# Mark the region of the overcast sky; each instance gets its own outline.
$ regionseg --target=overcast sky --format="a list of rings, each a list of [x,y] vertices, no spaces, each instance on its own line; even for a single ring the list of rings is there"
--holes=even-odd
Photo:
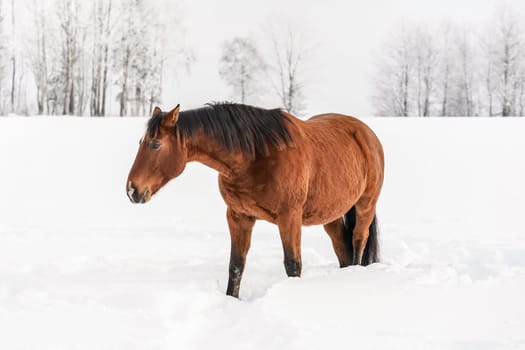
[[[525,12],[525,0],[503,0],[370,0],[366,1],[346,0],[301,1],[297,0],[260,0],[256,1],[238,0],[204,0],[194,1],[186,0],[175,9],[184,23],[186,43],[193,48],[197,60],[188,76],[180,75],[175,88],[164,92],[165,108],[180,103],[188,108],[199,106],[212,100],[232,99],[232,93],[221,80],[218,74],[218,62],[222,41],[237,36],[264,37],[263,29],[269,21],[289,22],[298,29],[312,48],[306,78],[308,85],[306,114],[325,112],[339,112],[360,116],[373,115],[374,109],[371,98],[375,64],[382,47],[389,38],[389,33],[404,23],[423,22],[438,26],[448,20],[466,24],[475,28],[492,17],[496,11],[503,6],[509,7],[522,16]],[[271,107],[274,102],[266,100],[259,103]]]

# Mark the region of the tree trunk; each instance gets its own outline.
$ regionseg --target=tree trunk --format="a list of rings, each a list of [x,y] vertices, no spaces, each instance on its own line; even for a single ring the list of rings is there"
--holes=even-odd
[[[11,4],[12,34],[12,55],[11,59],[12,63],[11,89],[10,97],[11,107],[11,112],[15,112],[15,91],[16,87],[15,83],[16,79],[16,41],[15,34],[16,36],[15,27],[15,19],[14,0],[12,0]]]
[[[127,102],[128,80],[129,61],[130,57],[130,49],[131,48],[127,47],[125,52],[124,63],[123,80],[122,85],[122,89],[120,97],[120,116],[122,117],[126,115],[127,115]]]
[[[409,76],[408,71],[408,67],[406,64],[404,67],[403,73],[404,77],[403,84],[403,101],[402,105],[403,107],[402,116],[408,117],[409,112],[408,111],[409,106],[408,101]]]
[[[491,59],[489,56],[489,60],[487,72],[486,84],[488,96],[489,108],[489,116],[493,116],[493,101],[492,82],[492,78],[491,80],[492,72],[492,66]]]
[[[103,70],[102,91],[102,98],[101,102],[100,115],[105,117],[106,113],[105,109],[106,105],[106,100],[107,90],[108,82],[107,84],[108,68],[108,46],[106,42],[104,49],[104,66]]]
[[[447,103],[448,105],[448,91],[449,69],[449,65],[448,60],[445,67],[444,85],[443,96],[442,105],[441,116],[447,116],[448,112]]]
[[[104,51],[103,66],[102,89],[101,100],[100,113],[101,117],[106,115],[105,106],[106,108],[106,100],[108,81],[107,83],[108,71],[108,67],[109,47],[108,42],[111,32],[111,25],[110,21],[111,19],[112,1],[110,0],[108,2],[108,6],[106,15],[106,19],[104,35]]]

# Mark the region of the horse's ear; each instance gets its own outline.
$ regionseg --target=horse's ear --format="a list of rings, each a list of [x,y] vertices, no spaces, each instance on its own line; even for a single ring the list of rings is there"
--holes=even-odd
[[[179,115],[180,104],[179,104],[165,116],[163,120],[166,127],[174,127],[178,121]]]
[[[156,116],[158,113],[162,112],[160,108],[157,106],[156,106],[153,111],[152,113],[152,117]]]

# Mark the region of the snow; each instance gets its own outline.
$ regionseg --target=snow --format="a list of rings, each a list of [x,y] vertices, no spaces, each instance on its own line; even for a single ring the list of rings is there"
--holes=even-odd
[[[370,349],[525,349],[525,232],[521,218],[525,210],[525,164],[523,160],[525,119],[479,118],[421,119],[366,119],[382,140],[386,154],[386,182],[379,206],[383,263],[370,266],[339,269],[327,235],[318,226],[303,229],[303,276],[299,279],[287,279],[282,264],[282,251],[276,227],[260,221],[256,226],[238,301],[225,295],[229,249],[229,237],[215,173],[199,164],[192,164],[146,205],[131,205],[125,194],[125,181],[146,121],[142,118],[0,118],[0,181],[3,195],[0,204],[0,349],[327,349],[335,347]]]

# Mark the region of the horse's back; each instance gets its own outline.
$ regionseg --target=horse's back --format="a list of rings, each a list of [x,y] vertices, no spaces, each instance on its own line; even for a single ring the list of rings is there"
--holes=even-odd
[[[375,133],[371,130],[369,126],[359,119],[351,116],[340,114],[330,113],[328,114],[322,114],[313,116],[304,122],[306,129],[311,135],[320,132],[332,132],[337,131],[352,135],[359,135],[365,137],[365,142],[372,147],[378,147],[382,150],[380,142]]]
[[[340,114],[332,114],[324,114],[316,115],[305,121],[303,128],[310,138],[318,145],[331,145],[340,146],[339,150],[343,151],[346,146],[350,145],[354,142],[358,145],[361,152],[368,162],[374,162],[369,166],[375,166],[382,169],[384,166],[384,157],[382,145],[376,135],[366,123],[354,117]]]

